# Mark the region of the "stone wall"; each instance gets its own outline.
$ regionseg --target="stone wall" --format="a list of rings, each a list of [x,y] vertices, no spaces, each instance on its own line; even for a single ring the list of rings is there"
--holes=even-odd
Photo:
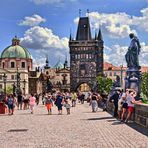
[[[136,123],[148,128],[148,104],[136,104],[135,107],[135,121]]]

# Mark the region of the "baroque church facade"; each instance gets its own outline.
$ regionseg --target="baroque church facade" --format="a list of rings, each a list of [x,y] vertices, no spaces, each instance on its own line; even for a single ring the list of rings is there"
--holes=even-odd
[[[103,41],[102,34],[100,28],[98,33],[97,35],[96,33],[94,38],[92,38],[90,25],[89,21],[89,17],[80,17],[79,20],[77,31],[76,39],[72,39],[71,34],[69,39],[70,57],[70,90],[72,91],[76,91],[80,85],[85,83],[93,90],[96,84],[96,77],[98,76],[102,76],[103,74]]]

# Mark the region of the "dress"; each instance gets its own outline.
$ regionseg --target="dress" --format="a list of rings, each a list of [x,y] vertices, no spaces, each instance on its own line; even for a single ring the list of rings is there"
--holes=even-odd
[[[92,107],[92,111],[95,112],[98,110],[98,105],[96,96],[92,96],[92,102],[91,103]]]

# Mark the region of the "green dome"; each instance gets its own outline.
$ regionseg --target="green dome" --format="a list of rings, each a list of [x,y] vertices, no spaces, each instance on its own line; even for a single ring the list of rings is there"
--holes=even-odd
[[[28,50],[20,45],[19,44],[19,39],[15,38],[13,38],[12,43],[12,45],[7,47],[8,48],[5,48],[1,55],[1,58],[27,58],[31,59],[31,55]]]
[[[60,69],[64,68],[64,66],[61,62],[60,60],[59,60],[54,67],[55,68],[60,68]]]

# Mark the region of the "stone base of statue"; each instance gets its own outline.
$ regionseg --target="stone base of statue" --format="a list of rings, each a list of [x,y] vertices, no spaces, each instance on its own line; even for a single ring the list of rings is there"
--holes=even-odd
[[[128,68],[126,72],[125,85],[125,89],[134,89],[139,95],[140,93],[140,84],[141,78],[140,67],[136,68]]]

